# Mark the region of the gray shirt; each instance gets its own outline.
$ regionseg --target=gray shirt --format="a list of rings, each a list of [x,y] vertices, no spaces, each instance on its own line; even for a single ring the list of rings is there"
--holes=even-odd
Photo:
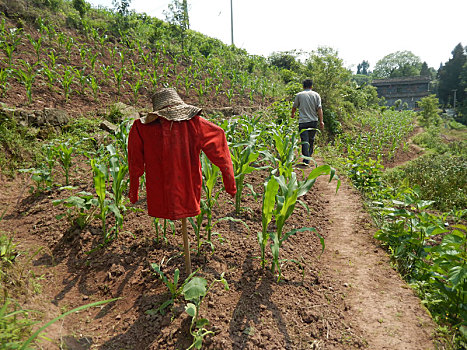
[[[317,112],[318,108],[322,108],[320,95],[316,92],[310,89],[306,89],[296,94],[294,102],[293,107],[299,109],[299,123],[304,123],[319,120]]]

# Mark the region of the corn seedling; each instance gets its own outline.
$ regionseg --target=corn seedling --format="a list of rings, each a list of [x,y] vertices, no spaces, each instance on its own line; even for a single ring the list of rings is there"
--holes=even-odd
[[[57,154],[59,162],[64,171],[65,175],[65,185],[68,186],[69,184],[69,172],[72,165],[72,156],[75,150],[75,148],[73,145],[69,145],[68,142],[63,142],[65,143],[60,143],[57,147],[56,145],[55,153]]]
[[[15,71],[17,77],[19,82],[20,82],[25,86],[27,98],[28,98],[28,103],[32,103],[32,88],[35,78],[37,74],[36,70],[34,68],[35,65],[30,65],[28,61],[21,60],[21,61],[23,68],[17,69]]]
[[[171,228],[173,233],[175,233],[175,225],[172,220],[167,219],[163,219],[163,224],[160,223],[161,218],[154,218],[153,221],[153,225],[155,229],[156,233],[156,238],[155,240],[157,244],[159,243],[160,231],[161,231],[165,242],[167,243],[167,228],[168,230],[167,224],[169,224]]]
[[[219,168],[210,162],[207,158],[203,153],[201,157],[203,180],[202,186],[206,196],[205,204],[206,208],[207,223],[206,227],[207,235],[207,242],[211,245],[212,249],[214,249],[211,238],[212,230],[212,212],[213,208],[216,203],[219,196],[220,192],[214,193],[214,188],[217,182],[219,175]]]
[[[68,102],[69,97],[72,92],[72,84],[74,80],[75,76],[75,71],[73,67],[67,66],[64,72],[63,76],[61,80],[62,87],[64,92],[65,102]]]
[[[98,163],[95,159],[91,159],[91,165],[93,172],[93,180],[94,186],[97,196],[99,210],[99,214],[95,216],[101,220],[102,230],[102,235],[105,244],[114,238],[117,237],[119,228],[123,225],[123,217],[116,203],[106,199],[106,186],[108,175],[108,167],[103,163]],[[107,216],[111,211],[115,217],[115,226],[108,231],[106,221]],[[113,237],[111,235],[112,231],[114,231]]]
[[[38,36],[40,37],[36,40],[30,35],[28,33],[27,37],[29,41],[33,47],[36,54],[37,61],[36,62],[36,63],[40,62],[40,55],[42,48],[42,36]]]
[[[12,65],[12,61],[13,53],[16,49],[22,38],[23,30],[18,28],[10,28],[9,31],[4,30],[5,36],[5,40],[0,41],[0,47],[5,54],[7,58],[7,62],[10,69]]]
[[[244,180],[246,175],[258,169],[251,166],[251,163],[255,162],[259,157],[259,153],[255,151],[255,146],[256,138],[261,134],[258,132],[250,133],[248,140],[244,142],[235,143],[230,145],[231,155],[233,166],[237,192],[235,198],[235,210],[236,214],[240,214],[242,193],[244,186]]]
[[[120,68],[119,70],[113,69],[112,68],[115,80],[115,84],[117,85],[117,95],[120,96],[121,86],[122,86],[123,80],[124,68]]]

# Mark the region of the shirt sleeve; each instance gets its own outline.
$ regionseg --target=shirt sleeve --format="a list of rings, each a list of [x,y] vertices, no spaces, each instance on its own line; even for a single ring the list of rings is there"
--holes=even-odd
[[[317,106],[316,108],[318,109],[322,108],[322,104],[320,95],[318,93],[317,95]]]
[[[129,169],[130,183],[129,198],[131,203],[135,203],[138,199],[139,182],[139,178],[144,174],[144,154],[143,141],[140,134],[138,129],[138,125],[139,121],[135,121],[132,126],[130,130],[128,142],[128,163]]]
[[[296,96],[295,94],[294,102],[292,107],[294,108],[298,108],[299,106],[299,98],[298,93]]]
[[[201,144],[201,149],[212,163],[216,165],[221,171],[226,192],[234,196],[236,192],[236,188],[232,163],[230,153],[224,131],[223,129],[208,121],[201,117],[199,117],[199,129]]]

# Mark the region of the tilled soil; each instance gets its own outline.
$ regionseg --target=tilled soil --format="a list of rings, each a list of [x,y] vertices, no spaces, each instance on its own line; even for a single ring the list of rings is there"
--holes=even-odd
[[[205,337],[203,349],[434,349],[431,336],[435,326],[413,293],[390,266],[387,255],[372,238],[375,230],[368,215],[363,211],[360,198],[346,183],[335,193],[336,183],[320,177],[312,190],[302,198],[310,209],[309,213],[298,204],[285,229],[314,227],[326,242],[326,250],[321,256],[321,245],[316,233],[306,231],[290,237],[281,250],[283,278],[279,281],[269,270],[260,268],[257,232],[261,230],[261,203],[245,192],[242,215],[235,216],[232,200],[222,193],[214,212],[214,221],[228,216],[240,221],[219,221],[214,228],[214,252],[209,245],[203,245],[201,253],[196,255],[193,231],[189,225],[192,253],[192,264],[198,275],[212,281],[223,273],[230,287],[227,291],[221,284],[215,284],[202,304],[201,315],[210,321],[209,329],[215,334]],[[22,254],[19,261],[34,272],[38,293],[28,292],[21,301],[24,308],[42,311],[40,318],[43,322],[75,307],[95,301],[120,298],[106,305],[68,316],[65,320],[48,329],[47,335],[52,341],[41,341],[42,349],[97,349],[186,349],[191,345],[190,318],[184,310],[185,301],[179,299],[163,313],[147,314],[147,310],[154,310],[170,297],[168,289],[149,267],[151,263],[162,264],[164,272],[171,278],[177,267],[184,278],[184,261],[180,222],[175,222],[175,234],[171,230],[157,242],[151,218],[147,216],[144,199],[126,213],[124,227],[118,238],[105,247],[99,247],[101,230],[97,219],[82,231],[65,220],[57,220],[56,216],[64,212],[64,208],[52,205],[52,200],[70,195],[56,190],[33,196],[26,191],[27,181],[19,176],[15,181],[1,181],[1,210],[9,206],[0,225],[0,231],[12,234]],[[260,193],[266,173],[257,170],[246,179]],[[75,169],[76,185],[84,189],[91,186],[85,175],[87,169]]]

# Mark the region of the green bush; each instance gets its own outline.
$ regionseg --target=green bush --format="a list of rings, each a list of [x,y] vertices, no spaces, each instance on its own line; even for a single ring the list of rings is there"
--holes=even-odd
[[[434,208],[443,211],[449,211],[452,209],[462,209],[467,207],[467,157],[463,156],[453,156],[447,153],[442,155],[436,155],[432,154],[423,156],[401,168],[386,172],[383,178],[393,186],[399,186],[406,177],[411,186],[420,185],[420,197],[429,200],[435,201]]]

